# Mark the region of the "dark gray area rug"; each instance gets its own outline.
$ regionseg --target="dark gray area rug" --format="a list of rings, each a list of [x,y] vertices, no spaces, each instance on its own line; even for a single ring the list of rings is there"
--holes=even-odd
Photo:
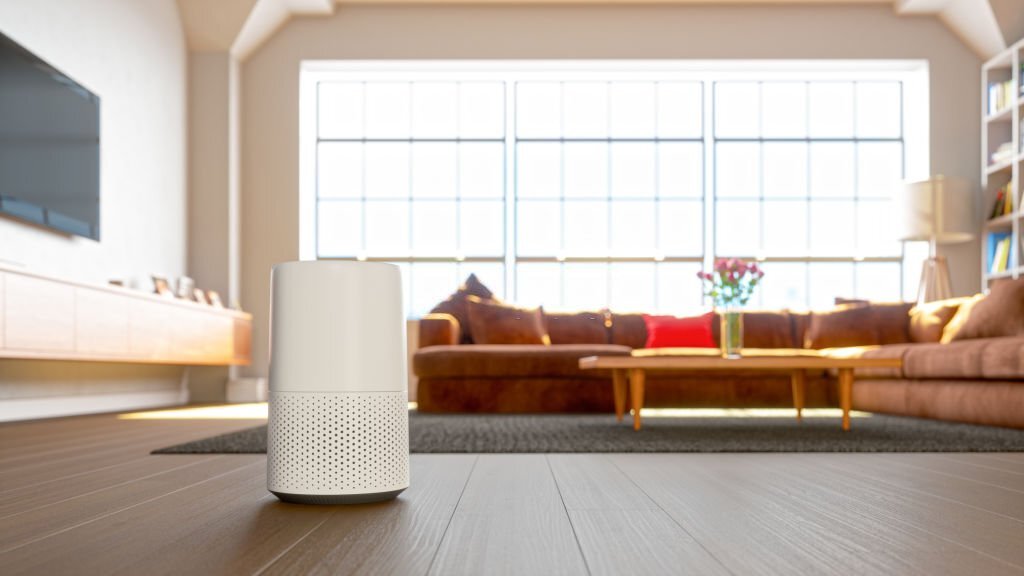
[[[517,453],[632,452],[979,452],[1024,451],[1024,430],[979,426],[920,419],[876,415],[853,419],[851,432],[842,432],[838,418],[807,418],[802,424],[791,418],[740,417],[704,418],[645,418],[642,431],[634,432],[629,422],[617,423],[612,415],[478,415],[426,414],[410,412],[410,448],[412,453]],[[266,453],[266,425],[254,428],[156,450],[154,454],[233,453]]]

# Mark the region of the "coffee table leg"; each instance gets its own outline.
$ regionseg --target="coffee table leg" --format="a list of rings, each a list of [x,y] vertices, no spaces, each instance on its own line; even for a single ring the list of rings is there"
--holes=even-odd
[[[797,370],[792,373],[791,379],[792,385],[793,402],[796,413],[798,422],[802,422],[802,411],[805,405],[806,373],[802,370]]]
[[[630,372],[630,385],[634,425],[634,430],[640,430],[641,426],[641,409],[643,405],[644,396],[645,374],[644,369],[632,369]]]
[[[842,429],[847,432],[850,428],[850,413],[852,402],[852,389],[854,378],[853,369],[847,368],[843,368],[838,371],[839,382],[840,406],[842,410]]]
[[[616,420],[619,422],[623,421],[626,403],[627,392],[628,384],[626,371],[621,369],[615,369],[613,372],[613,389]]]

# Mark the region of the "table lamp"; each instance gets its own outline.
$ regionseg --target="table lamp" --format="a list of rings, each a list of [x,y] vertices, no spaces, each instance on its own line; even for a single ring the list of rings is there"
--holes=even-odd
[[[968,242],[974,238],[977,226],[974,215],[973,186],[967,180],[939,175],[927,180],[906,183],[898,197],[901,216],[901,241],[929,241],[929,256],[923,265],[918,294],[918,304],[953,297],[947,259],[937,254],[937,245]]]

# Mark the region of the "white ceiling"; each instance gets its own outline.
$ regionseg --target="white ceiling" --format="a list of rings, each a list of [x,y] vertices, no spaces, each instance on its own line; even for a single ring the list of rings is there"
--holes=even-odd
[[[629,4],[632,0],[335,0],[267,0],[177,0],[190,51],[228,51],[243,60],[271,36],[294,15],[330,15],[337,5],[374,5],[419,3],[476,4]],[[635,3],[657,4],[891,4],[896,13],[902,15],[936,15],[969,46],[984,59],[988,59],[1024,34],[1024,0],[643,0]]]

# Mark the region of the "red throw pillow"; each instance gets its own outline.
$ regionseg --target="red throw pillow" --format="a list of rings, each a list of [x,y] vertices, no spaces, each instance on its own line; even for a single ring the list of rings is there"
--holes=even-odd
[[[659,316],[643,315],[647,331],[646,348],[686,347],[693,348],[713,348],[717,346],[712,333],[712,325],[714,314],[710,313],[695,317],[679,318],[671,316]]]

